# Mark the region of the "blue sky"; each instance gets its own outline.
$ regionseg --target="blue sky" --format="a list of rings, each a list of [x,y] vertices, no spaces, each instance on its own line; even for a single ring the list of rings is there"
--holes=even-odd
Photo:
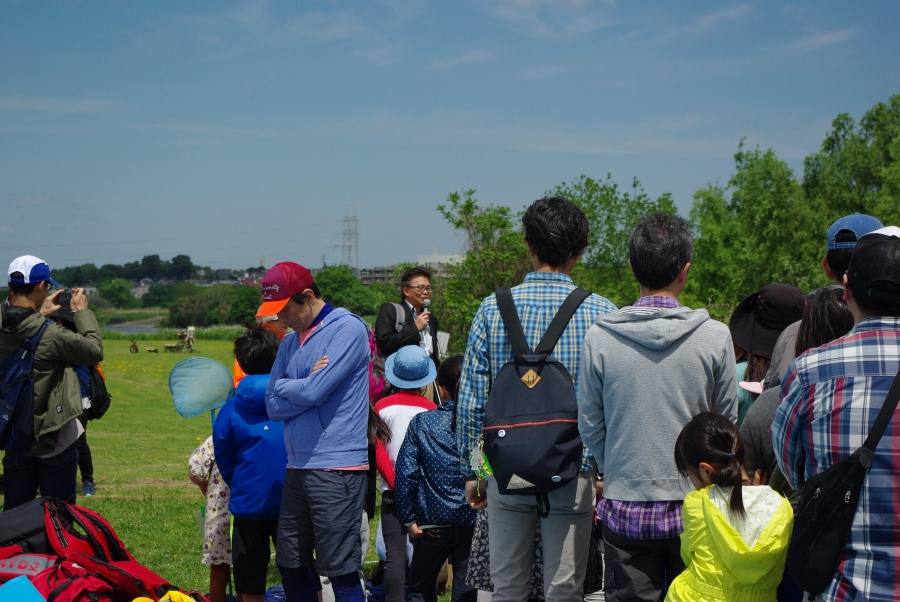
[[[752,146],[771,147],[799,173],[805,156],[817,150],[834,116],[844,111],[859,119],[866,109],[900,91],[900,2],[619,2],[516,0],[328,2],[0,1],[0,261],[33,253],[56,265],[122,263],[155,253],[167,258],[184,252],[200,265],[239,267],[289,260],[315,266],[340,260],[341,218],[353,209],[359,217],[359,255],[362,268],[415,259],[419,254],[458,252],[462,243],[434,208],[452,191],[475,187],[479,201],[521,208],[557,184],[585,175],[601,179],[608,173],[626,188],[636,176],[652,197],[670,191],[685,216],[695,191],[711,182],[726,182],[733,172],[733,155],[742,136]]]

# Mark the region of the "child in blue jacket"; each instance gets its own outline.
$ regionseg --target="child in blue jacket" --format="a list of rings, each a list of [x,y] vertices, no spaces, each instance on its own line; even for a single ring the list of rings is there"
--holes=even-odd
[[[262,602],[265,594],[267,566],[271,555],[269,541],[275,543],[287,455],[284,440],[283,423],[270,421],[266,409],[266,392],[270,372],[278,350],[279,340],[277,334],[262,328],[252,328],[234,342],[234,354],[239,365],[246,375],[238,385],[234,396],[220,409],[213,431],[216,462],[224,480],[232,488],[229,509],[234,517],[232,536],[232,559],[236,591],[243,596],[244,602]]]
[[[453,571],[452,602],[475,602],[477,591],[465,583],[469,553],[472,542],[476,513],[464,499],[465,481],[459,470],[459,461],[455,441],[455,407],[462,365],[462,356],[454,356],[442,362],[437,375],[437,383],[443,404],[439,408],[418,414],[412,418],[395,464],[395,500],[398,517],[407,527],[414,549],[409,577],[408,602],[436,602],[436,581],[443,563],[449,558]]]

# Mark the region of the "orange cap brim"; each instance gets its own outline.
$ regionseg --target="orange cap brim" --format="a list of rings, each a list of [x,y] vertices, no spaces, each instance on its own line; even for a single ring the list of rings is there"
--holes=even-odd
[[[287,304],[290,299],[290,297],[280,300],[264,301],[255,314],[257,317],[266,316],[273,316],[280,312]]]

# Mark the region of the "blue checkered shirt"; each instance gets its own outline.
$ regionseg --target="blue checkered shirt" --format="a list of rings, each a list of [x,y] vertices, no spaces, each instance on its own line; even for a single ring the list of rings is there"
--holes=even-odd
[[[782,400],[772,427],[773,444],[779,466],[794,489],[800,489],[805,481],[851,455],[864,441],[873,425],[900,365],[900,318],[879,317],[862,319],[846,336],[802,355],[792,363],[782,386]],[[822,594],[829,601],[894,601],[900,588],[900,438],[900,424],[896,414],[876,449],[874,460],[865,480],[847,544],[832,582]]]
[[[485,403],[493,381],[504,364],[513,359],[514,355],[500,314],[495,295],[491,295],[483,301],[474,318],[467,342],[460,385],[456,436],[463,474],[473,473],[468,457],[481,439]],[[528,344],[533,348],[537,345],[558,310],[567,297],[576,287],[568,275],[550,272],[533,272],[526,275],[523,284],[512,288],[512,295]],[[592,294],[581,304],[553,350],[552,357],[562,363],[575,380],[576,396],[582,343],[587,332],[599,316],[616,311],[616,307],[605,298]],[[581,471],[590,470],[594,465],[588,450],[584,448]]]

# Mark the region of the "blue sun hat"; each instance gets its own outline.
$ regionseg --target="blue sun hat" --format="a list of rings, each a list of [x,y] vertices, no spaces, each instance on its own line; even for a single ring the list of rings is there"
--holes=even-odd
[[[388,357],[385,363],[385,377],[393,386],[404,389],[412,389],[424,386],[434,382],[437,373],[434,363],[422,347],[412,345],[408,345]]]

